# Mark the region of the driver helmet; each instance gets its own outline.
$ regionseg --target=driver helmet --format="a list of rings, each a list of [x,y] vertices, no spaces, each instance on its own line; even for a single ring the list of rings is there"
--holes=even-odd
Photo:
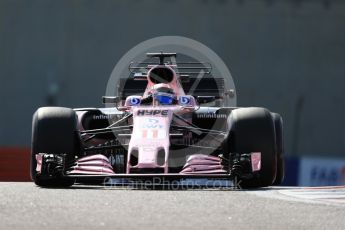
[[[176,96],[173,90],[168,84],[160,83],[159,84],[155,84],[152,89],[153,96],[156,101],[161,105],[171,105],[175,103],[176,101]]]

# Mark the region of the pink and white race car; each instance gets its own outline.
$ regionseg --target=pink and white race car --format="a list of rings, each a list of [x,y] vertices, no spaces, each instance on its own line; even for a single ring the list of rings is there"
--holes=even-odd
[[[103,97],[103,103],[114,106],[103,108],[89,108],[73,109],[61,107],[41,107],[33,115],[32,139],[31,176],[36,185],[44,187],[66,187],[78,182],[104,180],[109,178],[130,181],[152,180],[159,177],[165,181],[177,181],[192,180],[197,178],[236,181],[236,185],[247,188],[268,186],[281,183],[284,176],[282,121],[281,116],[264,108],[252,107],[246,108],[217,106],[213,107],[201,105],[222,100],[224,91],[218,89],[207,95],[186,95],[186,82],[194,80],[180,73],[176,63],[165,62],[166,57],[176,57],[176,53],[147,53],[148,58],[159,58],[159,62],[148,64],[143,72],[132,75],[123,82],[124,89],[121,95],[114,97]],[[142,70],[142,68],[129,67],[133,70]],[[141,84],[142,92],[138,92]],[[206,83],[209,88],[212,83]]]

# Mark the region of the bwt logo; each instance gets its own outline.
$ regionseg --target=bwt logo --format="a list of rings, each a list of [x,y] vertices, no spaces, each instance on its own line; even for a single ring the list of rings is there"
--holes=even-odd
[[[345,181],[345,166],[344,166],[340,168],[334,167],[336,168],[322,167],[315,166],[311,168],[310,177],[312,185],[317,185],[315,186],[322,185],[343,185]]]
[[[143,110],[138,110],[137,113],[138,116],[143,116],[147,115],[146,116],[150,115],[155,116],[167,116],[168,114],[168,110],[151,110],[141,109]]]

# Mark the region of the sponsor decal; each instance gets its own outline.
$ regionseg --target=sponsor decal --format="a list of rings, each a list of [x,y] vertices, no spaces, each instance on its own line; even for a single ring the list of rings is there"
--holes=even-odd
[[[106,120],[115,119],[119,119],[123,118],[123,115],[111,114],[101,114],[99,115],[94,115],[93,114],[92,119],[97,120]]]
[[[151,110],[145,109],[141,109],[137,111],[137,115],[140,116],[167,116],[168,114],[168,110]]]
[[[145,122],[142,127],[143,128],[150,129],[163,128],[163,125],[161,124],[159,124],[159,120],[157,119],[151,118],[147,118],[145,121]]]
[[[168,110],[141,110],[143,111],[141,117],[137,117],[135,121],[136,125],[134,126],[137,127],[133,132],[133,133],[136,138],[145,139],[161,139],[166,138],[169,133],[169,129],[166,128],[165,118],[153,117],[145,117],[145,111],[150,111],[147,113],[152,114],[165,114],[165,112],[160,112],[162,111],[166,111],[166,115]]]
[[[130,105],[135,106],[140,104],[141,100],[138,98],[132,97],[130,100]]]
[[[300,166],[299,183],[300,186],[326,186],[345,185],[345,159],[340,159],[318,158],[302,158]]]
[[[228,116],[227,114],[223,114],[209,113],[200,113],[202,114],[197,114],[197,118],[206,118],[204,119],[213,118],[217,119],[220,118],[227,118]]]
[[[188,105],[190,103],[190,99],[187,97],[183,96],[182,95],[179,99],[180,104],[183,105]]]

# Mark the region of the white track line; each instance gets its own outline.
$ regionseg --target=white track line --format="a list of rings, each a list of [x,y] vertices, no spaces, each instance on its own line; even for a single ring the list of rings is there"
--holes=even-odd
[[[259,196],[268,198],[279,199],[297,202],[315,203],[319,204],[336,205],[345,206],[345,186],[340,186],[338,187],[279,187],[273,187],[266,189],[259,190],[253,191],[247,191],[247,193],[252,194]]]

